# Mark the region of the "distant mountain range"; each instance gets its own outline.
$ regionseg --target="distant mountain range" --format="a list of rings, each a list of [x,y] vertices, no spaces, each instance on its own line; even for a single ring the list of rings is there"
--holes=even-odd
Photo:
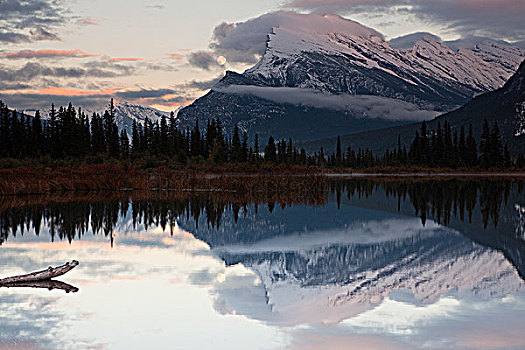
[[[416,121],[429,120],[441,113],[450,111],[467,102],[474,96],[501,87],[525,58],[525,50],[506,42],[474,37],[452,42],[441,42],[439,38],[428,33],[417,33],[386,42],[382,34],[358,23],[333,15],[301,14],[282,12],[284,25],[275,28],[268,38],[266,52],[255,66],[241,74],[230,72],[207,94],[179,112],[180,126],[192,126],[197,118],[205,125],[206,119],[220,117],[228,133],[237,124],[251,136],[258,132],[262,139],[272,135],[278,138],[289,137],[303,141],[407,124]]]
[[[118,127],[125,130],[131,135],[133,120],[140,124],[144,124],[147,118],[154,123],[161,120],[162,116],[169,117],[170,113],[158,110],[154,108],[148,106],[133,104],[123,101],[114,104],[114,114]],[[178,109],[174,112],[178,114]]]
[[[152,107],[137,104],[133,104],[125,101],[114,102],[114,114],[116,123],[120,130],[124,129],[131,136],[133,121],[143,125],[148,118],[152,123],[159,122],[162,116],[169,117],[171,113],[167,112],[161,111]],[[26,116],[33,117],[36,111],[34,110],[27,110],[23,112]],[[90,118],[94,111],[83,110]],[[45,113],[41,116],[45,119],[48,119],[48,114]],[[176,109],[174,112],[176,116],[180,109]],[[109,104],[104,107],[109,111]],[[101,115],[104,111],[97,111]]]

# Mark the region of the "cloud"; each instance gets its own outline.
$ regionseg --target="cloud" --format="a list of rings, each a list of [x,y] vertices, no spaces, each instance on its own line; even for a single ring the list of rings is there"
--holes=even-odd
[[[59,41],[60,39],[56,34],[49,31],[41,27],[39,27],[34,30],[30,31],[31,35],[31,39],[35,41],[41,41],[45,40],[50,41]]]
[[[379,118],[393,120],[405,120],[412,121],[429,120],[437,116],[439,112],[419,109],[417,106],[400,100],[396,100],[384,97],[368,95],[331,95],[308,89],[283,87],[266,87],[239,85],[232,85],[228,86],[218,86],[213,89],[215,91],[233,94],[244,94],[253,96],[282,104],[292,104],[294,105],[345,111],[350,111],[355,117],[370,118]]]
[[[27,42],[45,40],[59,40],[59,38],[53,29],[64,25],[69,21],[67,15],[68,11],[63,0],[54,0],[50,1],[38,0],[2,0],[0,3],[0,20],[1,26],[0,41],[4,42],[13,43]]]
[[[200,81],[194,80],[187,84],[185,84],[185,87],[193,88],[195,89],[202,90],[202,91],[210,89],[214,87],[224,76],[225,75],[221,74],[220,75],[216,77],[209,80]]]
[[[37,78],[49,77],[60,78],[79,78],[83,77],[102,78],[106,78],[130,75],[136,70],[132,67],[119,65],[92,64],[95,62],[90,62],[78,67],[53,66],[49,66],[34,62],[30,62],[19,68],[12,68],[0,65],[0,83],[9,82],[17,82],[22,81],[27,82]]]
[[[200,68],[206,70],[210,70],[213,68],[218,68],[222,66],[218,64],[217,59],[213,52],[201,51],[189,54],[188,60],[189,64],[195,67]]]
[[[208,70],[214,67],[221,67],[217,62],[217,57],[224,56],[227,62],[241,64],[255,64],[265,52],[268,35],[273,33],[273,29],[280,26],[281,24],[289,22],[292,13],[281,11],[269,13],[243,22],[230,23],[224,22],[219,24],[214,28],[213,33],[209,47],[211,51],[203,51],[190,54],[189,61],[193,66]]]
[[[84,17],[77,20],[76,23],[81,26],[94,25],[99,25],[100,23],[98,21],[91,17]]]
[[[177,61],[182,61],[185,57],[186,56],[178,53],[170,53],[172,54],[168,54],[169,58],[170,58]]]
[[[156,4],[154,5],[147,5],[144,7],[151,9],[155,9],[160,10],[164,9],[165,6],[160,4]]]
[[[0,53],[0,57],[9,59],[13,59],[48,58],[57,58],[61,57],[74,58],[82,58],[100,56],[96,54],[90,54],[80,50],[61,50],[43,49],[41,50],[24,50],[4,53]]]
[[[387,19],[402,15],[409,15],[414,16],[423,22],[439,26],[463,36],[472,35],[487,36],[498,39],[521,40],[525,37],[525,27],[522,22],[525,15],[525,7],[521,1],[511,0],[372,0],[292,0],[285,4],[285,7],[316,12],[334,12],[342,14],[355,14],[362,13],[385,17]]]
[[[118,98],[127,99],[151,98],[160,97],[175,93],[175,91],[171,89],[139,89],[141,90],[136,90],[120,91],[115,94]]]
[[[145,60],[143,58],[133,57],[116,57],[114,58],[110,58],[110,61],[115,62],[124,61],[133,62],[137,61],[141,61]]]
[[[31,40],[29,36],[24,34],[9,32],[0,32],[0,42],[15,43],[17,43],[30,42]]]
[[[283,12],[277,12],[266,14],[261,16],[244,22],[232,23],[222,23],[216,26],[213,32],[212,42],[209,47],[214,51],[216,56],[222,55],[226,58],[228,62],[236,63],[253,64],[257,62],[264,53],[266,49],[266,43],[268,39],[268,35],[273,32],[273,28],[278,27],[286,19]]]

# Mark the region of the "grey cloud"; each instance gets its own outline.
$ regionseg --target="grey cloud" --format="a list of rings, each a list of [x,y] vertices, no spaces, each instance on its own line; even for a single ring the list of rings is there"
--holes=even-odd
[[[31,35],[31,38],[36,41],[41,41],[45,40],[52,41],[57,41],[61,39],[57,36],[57,35],[46,30],[40,27],[36,28],[38,29],[32,30],[30,31]]]
[[[162,96],[175,93],[175,91],[171,89],[140,89],[142,90],[137,90],[118,92],[115,95],[120,98],[129,99],[149,98],[162,97]]]
[[[218,55],[222,55],[226,57],[228,62],[237,63],[244,63],[251,64],[256,63],[266,50],[266,43],[268,39],[268,35],[272,33],[274,27],[278,27],[283,20],[286,20],[285,15],[279,12],[265,14],[261,16],[244,22],[234,23],[222,23],[215,27],[212,42],[209,47]]]
[[[279,87],[267,87],[249,86],[231,85],[229,86],[213,88],[216,91],[235,94],[246,94],[279,103],[286,103],[295,105],[346,111],[352,112],[356,117],[369,118],[379,118],[393,120],[408,120],[412,121],[429,120],[437,116],[438,112],[420,109],[416,106],[407,102],[378,96],[364,95],[330,95],[312,90],[299,88]]]
[[[29,89],[33,87],[29,85],[28,84],[15,82],[13,82],[15,83],[1,81],[2,89],[7,90],[16,90]]]
[[[187,84],[186,83],[186,87],[202,90],[206,90],[210,89],[216,85],[224,76],[223,74],[220,75],[210,80],[200,81],[194,80]]]
[[[131,73],[129,69],[119,69],[113,70],[94,67],[83,68],[81,67],[50,67],[37,63],[30,62],[18,69],[14,69],[4,66],[0,66],[0,81],[18,81],[22,80],[27,81],[31,80],[35,78],[44,77],[70,78],[89,77],[94,77],[98,78],[122,76]]]
[[[140,67],[147,70],[158,71],[169,71],[173,72],[178,70],[174,65],[161,63],[141,62],[140,61],[136,64]]]
[[[517,47],[525,49],[525,40],[517,42],[516,41],[513,45]]]
[[[177,96],[173,97],[162,101],[169,103],[183,103],[188,101],[192,101],[194,99],[184,96]]]
[[[27,35],[18,33],[8,32],[0,32],[0,42],[15,43],[30,42],[31,38]]]
[[[192,53],[189,56],[188,61],[190,65],[206,70],[211,70],[212,68],[216,68],[221,67],[217,62],[217,60],[213,54],[214,53],[203,51]]]
[[[145,7],[147,8],[160,10],[164,9],[164,5],[158,4],[154,5],[146,5]]]
[[[236,28],[236,24],[232,23],[223,22],[215,27],[213,33],[213,40],[215,41],[219,41],[227,37],[230,32]]]
[[[13,43],[34,41],[47,40],[59,40],[58,36],[54,34],[52,29],[64,25],[69,20],[66,15],[68,11],[63,0],[51,0],[47,1],[37,0],[0,0],[0,20],[2,33],[0,33],[0,41]]]
[[[401,14],[414,16],[425,22],[444,27],[448,30],[464,36],[471,35],[486,36],[514,40],[522,40],[525,36],[525,27],[522,22],[525,15],[525,7],[521,1],[511,0],[488,1],[452,0],[448,1],[436,0],[295,0],[287,2],[285,7],[306,10],[313,12],[333,12],[347,15],[358,13],[380,15],[386,18]]]

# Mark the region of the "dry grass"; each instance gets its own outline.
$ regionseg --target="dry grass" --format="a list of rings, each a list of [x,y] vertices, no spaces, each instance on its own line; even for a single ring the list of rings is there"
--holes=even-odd
[[[76,168],[42,169],[18,169],[0,170],[0,197],[12,196],[61,194],[62,198],[68,192],[88,191],[147,190],[159,190],[195,192],[202,191],[210,191],[233,192],[238,196],[248,196],[252,197],[260,195],[291,194],[302,197],[318,194],[327,191],[327,182],[325,177],[321,175],[268,173],[251,175],[247,174],[228,174],[224,173],[214,174],[192,171],[178,171],[162,168],[143,170],[122,167],[117,165],[106,165],[102,166],[85,166]]]

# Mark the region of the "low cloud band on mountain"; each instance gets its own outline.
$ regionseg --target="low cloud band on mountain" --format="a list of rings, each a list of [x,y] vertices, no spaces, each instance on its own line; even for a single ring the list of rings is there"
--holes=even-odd
[[[233,94],[250,95],[281,104],[290,104],[298,106],[321,108],[350,112],[357,117],[368,118],[377,118],[400,121],[415,121],[430,120],[439,114],[439,112],[428,110],[423,110],[414,105],[404,101],[387,98],[379,96],[365,95],[331,95],[309,89],[285,87],[268,87],[237,85],[231,85],[229,86],[217,86],[213,90],[219,92]]]

